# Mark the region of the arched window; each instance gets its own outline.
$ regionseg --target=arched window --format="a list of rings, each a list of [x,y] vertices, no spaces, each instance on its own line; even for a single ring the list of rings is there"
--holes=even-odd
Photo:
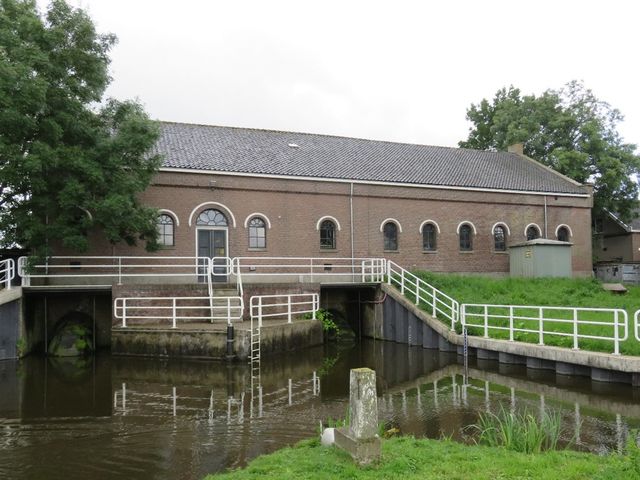
[[[384,250],[389,250],[393,251],[398,250],[398,227],[395,223],[391,222],[387,222],[383,227],[384,241]]]
[[[249,222],[248,226],[249,228],[249,248],[266,248],[266,226],[265,222],[262,218],[258,217],[253,217]]]
[[[432,223],[428,223],[424,225],[422,233],[423,237],[423,251],[435,251],[437,248],[437,231],[435,225],[431,224]]]
[[[330,220],[324,220],[321,224],[319,229],[320,235],[320,249],[336,249],[336,227],[334,223]]]
[[[494,227],[493,235],[494,237],[494,251],[506,251],[506,234],[505,227],[501,226],[502,225],[498,225]]]
[[[568,228],[564,226],[561,227],[557,229],[557,240],[565,242],[569,242],[570,233]]]
[[[473,231],[471,226],[467,224],[462,224],[459,229],[459,245],[460,251],[473,251]]]
[[[171,216],[164,214],[160,214],[157,219],[158,241],[160,245],[165,246],[175,246],[174,223],[173,219]]]
[[[213,226],[228,226],[227,218],[223,213],[218,210],[214,209],[207,209],[200,213],[196,221],[196,225]]]
[[[526,230],[526,237],[527,241],[534,240],[538,238],[540,238],[540,232],[538,228],[534,225],[530,225]]]

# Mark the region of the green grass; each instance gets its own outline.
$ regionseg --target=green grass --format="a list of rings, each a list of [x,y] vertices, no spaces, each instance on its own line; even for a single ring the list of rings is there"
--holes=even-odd
[[[596,479],[601,480],[640,479],[640,465],[636,447],[626,455],[613,455],[601,457],[592,454],[567,451],[552,451],[539,454],[526,454],[509,451],[505,449],[480,446],[467,446],[447,440],[416,439],[409,437],[400,437],[383,441],[382,458],[379,464],[361,468],[356,466],[348,455],[334,447],[320,447],[318,440],[304,441],[299,444],[253,460],[245,469],[206,477],[211,480],[282,479],[404,479],[459,479],[470,480],[530,479],[561,480]]]
[[[602,308],[617,308],[626,310],[629,320],[629,336],[627,341],[621,343],[620,353],[631,355],[640,355],[640,343],[635,340],[633,330],[633,316],[636,310],[640,308],[640,286],[627,286],[629,291],[623,295],[614,294],[603,290],[599,282],[592,279],[541,278],[534,279],[514,278],[495,278],[441,274],[426,272],[412,272],[422,279],[455,299],[461,304],[474,304],[556,306]],[[545,331],[555,331],[559,334],[544,334],[544,344],[573,347],[573,337],[562,335],[573,333],[572,313],[546,310],[543,318],[567,319],[568,323],[545,322],[544,327]],[[538,310],[522,308],[513,313],[519,316],[531,317],[531,320],[517,320],[514,326],[532,331],[516,333],[514,340],[535,343],[539,342],[538,325]],[[579,344],[580,349],[613,353],[613,342],[593,339],[580,339]],[[580,335],[594,335],[613,336],[613,325],[582,325],[579,329]],[[611,321],[611,314],[584,312],[580,314],[580,320],[599,321]],[[510,336],[506,330],[489,330],[489,337],[506,339]],[[490,325],[508,327],[508,320],[495,318],[490,321]],[[469,335],[483,335],[484,331],[478,328],[469,328]],[[508,316],[508,309],[495,309],[490,313]],[[482,308],[468,309],[469,313],[482,313]],[[431,311],[427,305],[421,305],[427,311]],[[623,329],[619,327],[619,335],[623,336]],[[481,318],[477,316],[476,321],[481,322]]]

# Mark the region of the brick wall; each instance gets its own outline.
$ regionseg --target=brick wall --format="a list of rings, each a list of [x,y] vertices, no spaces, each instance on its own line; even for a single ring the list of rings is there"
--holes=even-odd
[[[225,175],[160,172],[142,198],[144,203],[174,212],[178,220],[175,247],[163,249],[158,255],[196,255],[196,217],[204,208],[218,208],[229,220],[229,256],[351,256],[350,183],[262,178]],[[385,256],[408,268],[422,268],[435,271],[504,274],[509,272],[508,253],[494,252],[492,228],[498,221],[508,225],[507,245],[525,241],[525,227],[535,222],[544,233],[544,196],[521,193],[505,193],[356,184],[353,188],[353,248],[355,256]],[[572,231],[574,275],[588,275],[591,271],[591,198],[564,197],[551,195],[546,197],[548,238],[555,239],[556,226],[567,224]],[[271,226],[267,231],[267,249],[251,251],[248,246],[248,229],[243,226],[253,212],[260,212],[269,219]],[[335,250],[324,250],[319,247],[318,220],[324,216],[334,217],[340,225]],[[142,248],[132,248],[122,245],[110,246],[96,233],[92,238],[92,251],[86,254],[122,255],[145,254]],[[388,217],[397,220],[402,230],[398,235],[398,251],[384,252],[381,222]],[[439,227],[437,252],[423,252],[420,225],[426,220],[433,220]],[[457,228],[462,221],[471,222],[477,231],[472,252],[460,252]],[[198,209],[193,209],[206,202],[216,202]]]

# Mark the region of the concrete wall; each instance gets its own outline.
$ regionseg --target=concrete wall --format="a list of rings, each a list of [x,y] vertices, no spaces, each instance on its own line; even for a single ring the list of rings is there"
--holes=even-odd
[[[112,335],[112,353],[124,355],[210,359],[222,360],[226,358],[227,331],[197,330],[192,331],[165,329],[126,328],[128,329],[114,329]],[[310,320],[289,324],[269,325],[261,328],[261,355],[267,356],[319,345],[323,344],[323,334],[320,322]],[[250,338],[248,326],[235,325],[234,350],[238,360],[246,361],[249,357],[250,349]]]
[[[195,255],[196,229],[194,225],[198,214],[205,208],[217,208],[227,216],[229,223],[229,256],[327,256],[350,257],[352,241],[350,232],[353,227],[353,255],[358,256],[385,256],[406,267],[448,272],[507,273],[509,269],[507,253],[494,251],[492,229],[498,221],[508,226],[507,244],[522,242],[525,238],[525,227],[532,222],[544,229],[544,197],[539,195],[499,193],[357,184],[353,186],[353,226],[350,220],[350,184],[327,182],[160,172],[152,185],[142,196],[143,203],[174,212],[176,217],[176,245],[162,250],[159,255]],[[571,228],[573,247],[572,265],[575,275],[589,275],[591,271],[591,198],[582,198],[547,196],[549,238],[555,239],[554,233],[558,225],[565,224]],[[263,214],[270,222],[265,249],[249,249],[245,221],[255,212]],[[335,250],[320,249],[317,223],[323,216],[332,216],[339,224]],[[88,254],[117,255],[145,254],[144,249],[110,245],[96,232],[91,239],[92,250]],[[384,251],[381,224],[387,218],[394,218],[400,226],[397,251]],[[420,227],[427,219],[437,223],[439,229],[436,252],[423,252]],[[458,225],[464,221],[472,223],[476,231],[471,252],[459,252]],[[215,189],[210,187],[210,180],[215,180]],[[195,208],[206,202],[217,203]],[[59,249],[57,253],[72,253]]]

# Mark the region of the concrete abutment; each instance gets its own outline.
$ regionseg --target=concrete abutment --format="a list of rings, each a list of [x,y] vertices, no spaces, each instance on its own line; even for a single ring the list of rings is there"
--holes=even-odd
[[[640,358],[533,344],[468,336],[467,341],[467,355],[476,357],[478,366],[497,362],[502,370],[526,368],[535,371],[554,371],[558,379],[569,377],[589,377],[593,382],[622,383],[640,387]],[[379,287],[386,296],[381,309],[382,318],[375,318],[377,329],[368,324],[373,320],[365,315],[363,331],[370,332],[372,337],[446,352],[455,352],[460,356],[464,355],[464,336],[450,330],[449,326],[417,307],[394,288],[384,284]]]

